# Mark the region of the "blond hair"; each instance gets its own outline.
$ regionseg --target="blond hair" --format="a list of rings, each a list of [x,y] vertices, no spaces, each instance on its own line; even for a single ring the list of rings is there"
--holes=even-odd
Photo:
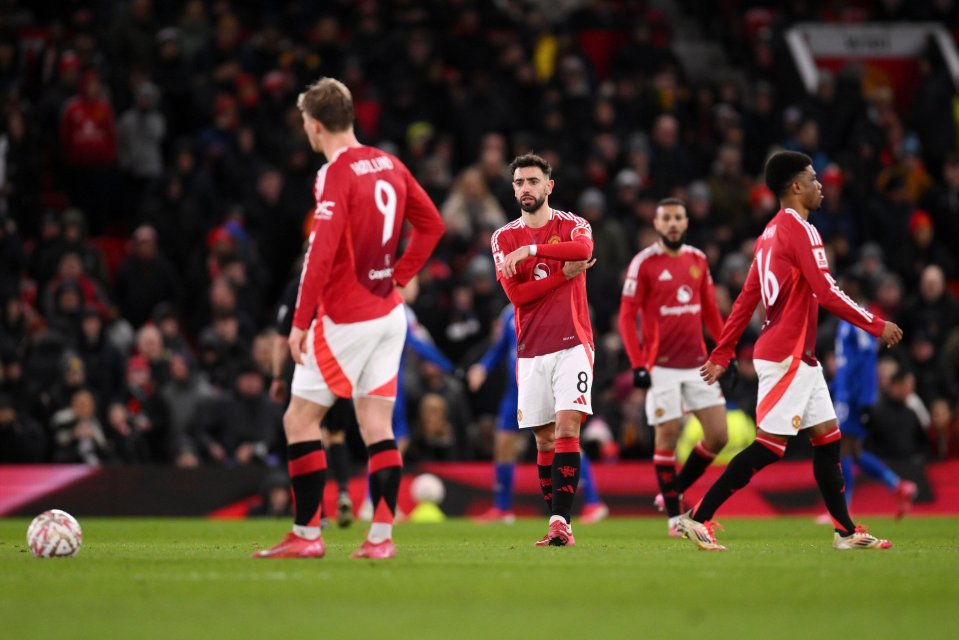
[[[354,109],[352,96],[348,88],[341,82],[335,78],[323,77],[309,87],[297,97],[297,107],[304,113],[323,124],[326,129],[332,132],[341,132],[350,129],[354,122]]]

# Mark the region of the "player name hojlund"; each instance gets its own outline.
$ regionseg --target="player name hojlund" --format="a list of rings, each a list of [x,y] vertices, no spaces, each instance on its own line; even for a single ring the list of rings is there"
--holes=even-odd
[[[369,159],[362,159],[352,163],[349,166],[357,176],[389,170],[395,168],[392,162],[387,156],[379,156]]]

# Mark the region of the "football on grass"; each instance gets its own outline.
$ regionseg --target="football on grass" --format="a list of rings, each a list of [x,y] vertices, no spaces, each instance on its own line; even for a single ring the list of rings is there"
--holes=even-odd
[[[82,530],[77,520],[72,516],[64,511],[57,509],[53,509],[44,512],[34,518],[28,528],[27,535],[27,542],[33,556],[38,558],[61,557],[70,557],[76,555],[82,543]]]
[[[439,504],[445,496],[445,487],[441,479],[436,475],[429,473],[424,473],[415,477],[412,482],[410,488],[410,492],[411,496],[416,503],[424,503]]]

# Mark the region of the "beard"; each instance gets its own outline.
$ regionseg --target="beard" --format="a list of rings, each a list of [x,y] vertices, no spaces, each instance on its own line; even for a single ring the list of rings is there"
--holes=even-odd
[[[685,242],[688,233],[684,231],[676,241],[671,241],[666,235],[661,233],[659,234],[662,241],[667,248],[671,250],[679,250]]]
[[[525,205],[520,201],[518,200],[521,209],[526,212],[532,212],[537,210],[545,203],[546,195],[540,198],[534,198],[533,203],[529,205]]]

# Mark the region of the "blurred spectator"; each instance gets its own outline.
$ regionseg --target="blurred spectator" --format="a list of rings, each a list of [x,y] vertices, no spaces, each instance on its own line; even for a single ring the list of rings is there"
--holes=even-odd
[[[253,361],[245,360],[237,368],[233,388],[221,397],[213,399],[206,403],[195,423],[193,434],[199,450],[205,457],[214,463],[222,465],[275,464],[274,450],[279,443],[282,430],[282,408],[268,398],[262,376]]]
[[[920,329],[911,334],[907,342],[910,359],[910,365],[914,372],[916,393],[927,407],[933,399],[941,397],[953,399],[959,397],[957,385],[955,377],[951,370],[945,365],[936,350],[932,335],[925,329]]]
[[[173,458],[169,422],[169,408],[159,394],[150,363],[142,354],[130,358],[127,364],[126,383],[121,393],[109,406],[107,412],[109,429],[108,434],[116,452],[125,462],[168,462]]]
[[[102,318],[94,307],[85,307],[81,314],[80,332],[76,344],[76,351],[83,363],[86,374],[86,382],[90,388],[101,401],[110,401],[118,396],[122,387],[126,368],[125,356],[115,346],[106,339]]]
[[[921,332],[932,342],[934,350],[938,352],[955,336],[959,334],[959,302],[946,287],[945,277],[941,268],[935,265],[924,267],[920,277],[918,291],[907,298],[900,312],[897,316],[897,321],[903,329],[905,340],[909,342],[911,336]]]
[[[928,210],[933,220],[933,226],[946,248],[951,250],[952,260],[959,260],[959,250],[956,246],[955,239],[959,237],[959,155],[954,152],[947,156],[942,168],[942,182],[933,186],[927,193],[924,208]]]
[[[291,498],[290,482],[287,474],[279,470],[275,470],[268,473],[261,486],[259,493],[259,502],[248,509],[247,516],[252,517],[288,517],[293,515],[293,504]]]
[[[147,324],[140,328],[136,335],[136,353],[143,358],[149,369],[150,379],[153,384],[161,385],[169,379],[169,365],[171,353],[164,343],[160,330],[154,324]]]
[[[58,411],[51,419],[51,427],[54,437],[53,461],[60,463],[80,463],[90,465],[98,465],[114,462],[114,457],[102,425],[97,416],[97,407],[93,394],[88,390],[81,388],[73,392],[68,406]]]
[[[928,265],[932,265],[944,272],[948,279],[954,278],[957,274],[956,261],[949,252],[937,241],[932,219],[928,213],[920,209],[915,209],[910,216],[908,226],[910,238],[901,244],[896,265],[897,271],[905,277],[907,286],[911,288],[919,280],[920,274]]]
[[[912,462],[921,468],[924,461],[926,442],[925,433],[917,415],[906,405],[907,397],[915,391],[915,378],[909,371],[899,368],[882,388],[879,400],[869,412],[869,433],[867,441],[867,447],[888,462],[895,460]]]
[[[121,265],[116,277],[115,298],[122,314],[135,327],[139,327],[147,321],[158,304],[165,302],[179,304],[180,286],[178,275],[172,265],[161,252],[157,243],[157,234],[154,228],[148,225],[142,225],[135,230],[132,237],[133,248],[132,252]]]
[[[7,213],[25,237],[37,237],[39,218],[37,214],[41,209],[41,189],[44,176],[42,146],[34,128],[36,124],[28,119],[27,115],[19,110],[12,110],[6,118],[6,132],[0,136],[0,156],[4,164],[3,178],[0,182],[0,216]]]
[[[215,395],[214,389],[203,375],[199,373],[185,355],[175,353],[170,360],[170,379],[159,388],[158,395],[164,401],[169,412],[169,437],[174,463],[180,467],[195,467],[199,462],[198,452],[191,436],[191,428],[198,416],[201,406]]]
[[[506,223],[506,217],[500,204],[490,191],[480,168],[470,167],[461,172],[454,183],[449,196],[440,208],[448,233],[454,233],[467,240],[471,239],[478,228],[482,226],[498,228]]]
[[[47,435],[43,427],[28,415],[21,413],[11,397],[5,393],[0,392],[0,464],[20,464],[46,462]]]
[[[151,315],[151,322],[159,330],[163,345],[166,351],[172,354],[181,354],[188,355],[192,353],[192,348],[183,332],[179,317],[173,303],[163,302],[155,306]]]
[[[40,308],[46,317],[56,316],[58,307],[61,302],[61,294],[66,287],[75,292],[79,306],[91,306],[95,308],[102,314],[106,315],[110,306],[110,302],[105,291],[100,284],[86,274],[80,254],[71,251],[66,251],[60,257],[56,273],[40,296]],[[70,304],[62,313],[70,313],[73,309],[73,300]]]
[[[83,273],[92,279],[100,286],[106,286],[108,279],[108,274],[103,256],[99,250],[89,242],[87,231],[87,218],[81,210],[74,208],[68,208],[61,215],[62,227],[62,243],[56,256],[57,264],[61,260],[63,255],[69,252],[77,255],[81,263]]]
[[[416,420],[414,421],[408,453],[408,458],[412,461],[430,462],[441,461],[449,461],[457,459],[457,445],[456,434],[448,415],[449,407],[447,400],[442,395],[435,393],[428,393],[420,399]]]
[[[104,94],[98,71],[88,69],[82,75],[77,94],[64,105],[59,125],[60,156],[63,162],[68,189],[72,202],[86,214],[94,233],[102,232],[113,216],[113,205],[111,181],[116,162],[116,125],[112,106]]]
[[[938,398],[933,400],[930,408],[932,422],[929,430],[929,434],[932,446],[932,457],[938,460],[953,459],[959,457],[959,420],[953,406],[946,399]]]
[[[152,182],[158,180],[163,174],[162,146],[166,133],[166,124],[164,116],[158,107],[160,96],[158,87],[150,82],[144,82],[136,88],[134,106],[122,114],[119,120],[117,131],[117,151],[119,167],[127,184],[127,197],[124,204],[134,211],[138,209],[143,195]]]

